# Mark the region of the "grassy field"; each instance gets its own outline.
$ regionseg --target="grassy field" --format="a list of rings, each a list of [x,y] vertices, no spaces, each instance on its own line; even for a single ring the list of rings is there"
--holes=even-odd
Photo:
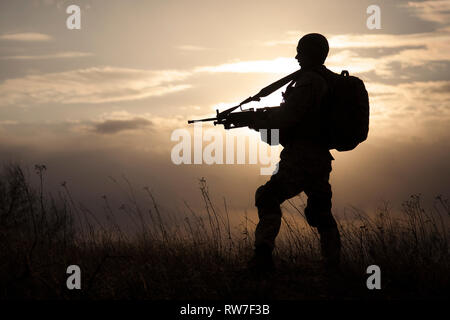
[[[0,178],[0,299],[122,299],[181,300],[185,299],[282,300],[341,299],[399,299],[448,298],[449,278],[449,201],[437,196],[433,208],[423,208],[420,197],[415,195],[402,204],[402,214],[394,217],[389,206],[372,213],[365,213],[353,208],[339,224],[343,245],[342,271],[338,276],[331,276],[322,271],[317,233],[305,223],[301,198],[293,199],[283,204],[283,231],[278,240],[275,255],[277,270],[273,275],[260,279],[246,271],[246,263],[252,254],[254,224],[244,212],[239,226],[231,225],[226,201],[219,206],[213,203],[205,179],[199,180],[199,190],[205,205],[201,213],[191,209],[186,202],[186,212],[171,216],[163,211],[148,187],[138,191],[147,193],[149,206],[144,208],[135,201],[133,186],[127,183],[127,197],[129,201],[118,208],[113,207],[106,196],[102,198],[104,211],[95,213],[73,199],[66,183],[62,183],[59,195],[49,195],[45,188],[45,166],[39,164],[34,168],[39,182],[34,187],[20,166],[8,165],[3,168]],[[74,264],[80,266],[82,273],[82,290],[68,290],[66,286],[66,267]],[[373,264],[380,266],[382,290],[368,290],[366,286],[366,268]],[[124,231],[121,222],[124,218],[130,221],[133,229]]]

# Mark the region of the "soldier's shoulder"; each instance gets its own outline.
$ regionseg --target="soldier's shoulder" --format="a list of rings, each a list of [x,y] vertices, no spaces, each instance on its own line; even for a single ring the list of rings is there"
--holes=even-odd
[[[309,70],[301,73],[299,77],[296,82],[296,86],[304,86],[309,85],[316,86],[325,84],[325,80],[322,75],[318,72],[313,70],[309,71]]]

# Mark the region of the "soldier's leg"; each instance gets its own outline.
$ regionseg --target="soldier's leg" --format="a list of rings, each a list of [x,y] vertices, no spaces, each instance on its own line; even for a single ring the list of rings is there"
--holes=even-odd
[[[259,220],[255,232],[255,248],[265,246],[273,250],[276,236],[278,235],[280,229],[282,213],[279,202],[275,196],[277,185],[269,182],[259,187],[255,194],[255,204],[258,210],[258,216]]]
[[[255,231],[255,256],[253,260],[256,264],[273,264],[272,260],[272,254],[275,244],[275,240],[280,230],[282,213],[280,205],[283,201],[292,197],[303,191],[303,180],[301,174],[296,174],[297,168],[293,169],[289,162],[281,160],[279,164],[278,172],[265,184],[259,187],[255,194],[255,204],[258,210],[259,221]]]
[[[273,271],[275,266],[272,257],[272,252],[274,248],[275,239],[279,232],[281,223],[281,217],[282,215],[280,206],[277,200],[273,196],[273,184],[266,183],[258,188],[255,194],[255,204],[258,210],[258,215],[259,221],[256,227],[255,234],[255,253],[249,264],[250,269],[257,272]]]
[[[340,237],[336,222],[332,214],[331,209],[332,205],[331,201],[332,195],[331,187],[328,181],[329,179],[329,173],[331,170],[331,163],[328,170],[328,166],[326,166],[322,170],[315,173],[311,180],[307,185],[305,192],[308,196],[307,205],[305,209],[305,215],[309,224],[314,227],[316,227],[320,235],[321,251],[325,263],[327,267],[335,267],[339,264],[341,244]]]

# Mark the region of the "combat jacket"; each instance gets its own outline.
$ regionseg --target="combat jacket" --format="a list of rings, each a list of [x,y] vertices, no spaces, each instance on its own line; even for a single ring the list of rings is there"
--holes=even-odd
[[[283,95],[284,100],[277,111],[270,114],[268,121],[270,127],[280,129],[279,134],[280,143],[286,148],[304,148],[317,151],[328,155],[332,159],[323,136],[324,128],[324,119],[322,109],[326,101],[328,89],[327,80],[320,74],[332,73],[322,65],[314,70],[304,70],[294,82],[290,84]]]

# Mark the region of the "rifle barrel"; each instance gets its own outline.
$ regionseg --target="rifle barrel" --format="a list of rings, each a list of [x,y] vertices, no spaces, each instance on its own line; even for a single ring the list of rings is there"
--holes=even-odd
[[[188,120],[188,124],[199,122],[213,121],[218,119],[215,117],[213,118],[209,118],[194,120]]]

